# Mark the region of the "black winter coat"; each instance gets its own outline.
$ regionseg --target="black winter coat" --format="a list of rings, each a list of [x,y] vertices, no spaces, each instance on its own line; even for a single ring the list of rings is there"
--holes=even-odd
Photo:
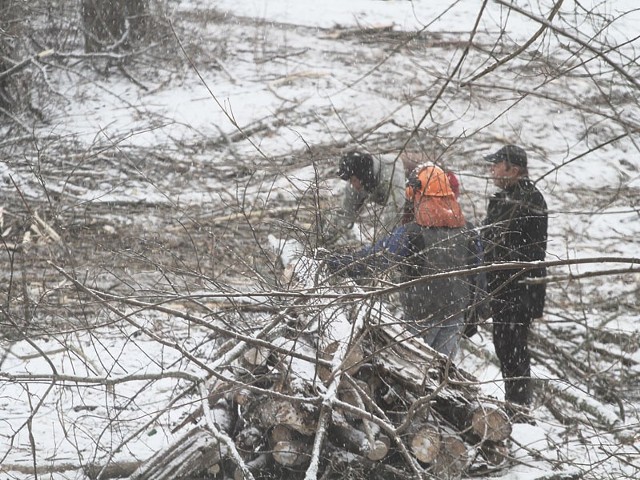
[[[523,178],[514,185],[493,195],[490,199],[483,228],[484,258],[486,264],[501,262],[544,261],[546,253],[548,217],[547,206],[542,194],[528,178]],[[514,270],[498,270],[487,272],[489,292],[498,300],[522,301],[528,306],[532,318],[542,317],[546,291],[546,284],[522,284],[521,280],[532,277],[543,277],[547,274],[545,267],[521,272]]]

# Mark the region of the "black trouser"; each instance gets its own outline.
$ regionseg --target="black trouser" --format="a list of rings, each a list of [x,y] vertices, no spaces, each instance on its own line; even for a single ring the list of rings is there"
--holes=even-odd
[[[528,336],[532,318],[530,311],[523,299],[521,289],[516,289],[492,299],[491,303],[493,316],[493,340],[496,353],[500,361],[502,375],[505,382],[505,400],[527,406],[531,401],[530,356],[528,348]]]

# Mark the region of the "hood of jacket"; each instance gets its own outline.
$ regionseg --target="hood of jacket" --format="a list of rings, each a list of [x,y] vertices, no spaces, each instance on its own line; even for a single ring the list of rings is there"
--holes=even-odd
[[[414,202],[414,220],[418,225],[428,227],[459,228],[465,226],[466,222],[464,215],[454,195],[444,196],[439,197],[418,195]]]

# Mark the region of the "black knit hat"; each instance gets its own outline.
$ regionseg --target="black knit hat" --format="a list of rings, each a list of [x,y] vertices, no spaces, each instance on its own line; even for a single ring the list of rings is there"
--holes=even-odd
[[[484,160],[491,163],[498,163],[505,161],[513,165],[524,167],[527,168],[527,155],[524,149],[515,145],[506,145],[494,153],[484,157]]]
[[[337,176],[344,180],[349,180],[353,176],[357,177],[361,182],[364,188],[369,191],[373,189],[377,184],[377,179],[374,170],[374,163],[373,158],[370,154],[354,151],[344,154],[340,161]]]

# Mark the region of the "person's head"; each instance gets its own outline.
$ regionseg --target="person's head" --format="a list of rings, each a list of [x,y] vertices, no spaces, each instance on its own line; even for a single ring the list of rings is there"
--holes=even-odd
[[[353,151],[345,154],[340,160],[337,176],[346,181],[350,181],[354,189],[358,190],[372,191],[377,185],[377,178],[375,170],[373,157],[367,153]]]
[[[515,145],[506,145],[494,153],[483,158],[491,164],[491,174],[495,185],[503,189],[515,184],[522,178],[528,176],[527,156],[525,150]]]
[[[427,196],[434,197],[455,196],[448,177],[446,173],[440,168],[431,164],[427,164],[416,167],[410,174],[407,180],[405,193],[408,200],[419,201],[422,197]]]
[[[466,223],[447,175],[442,169],[432,164],[417,166],[411,173],[407,180],[405,193],[407,200],[413,204],[414,221],[421,226],[438,227],[460,227]]]

